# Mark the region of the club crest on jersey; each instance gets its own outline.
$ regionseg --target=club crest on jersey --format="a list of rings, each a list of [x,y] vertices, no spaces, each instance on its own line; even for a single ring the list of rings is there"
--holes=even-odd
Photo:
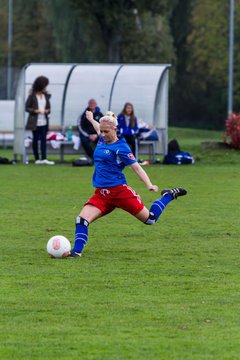
[[[107,149],[105,150],[104,151],[105,154],[109,154],[110,152],[111,151]]]
[[[135,158],[133,154],[131,153],[129,153],[128,156],[131,160],[134,160]]]

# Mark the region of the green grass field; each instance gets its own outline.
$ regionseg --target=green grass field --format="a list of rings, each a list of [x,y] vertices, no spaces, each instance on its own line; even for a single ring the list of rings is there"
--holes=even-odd
[[[74,168],[69,162],[51,167],[21,164],[0,166],[1,202],[0,242],[1,264],[0,328],[1,332],[0,359],[140,360],[203,359],[240,359],[240,317],[239,313],[240,271],[239,249],[240,245],[239,204],[240,152],[228,149],[201,149],[201,141],[222,141],[221,132],[171,128],[169,138],[177,138],[182,148],[197,157],[196,164],[185,166],[150,165],[145,167],[150,177],[160,188],[178,186],[187,187],[188,195],[170,203],[156,225],[147,227],[119,209],[89,227],[89,241],[81,259],[49,259],[46,252],[47,239],[56,234],[61,234],[73,241],[75,218],[84,203],[92,194],[91,179],[93,167]],[[129,184],[139,191],[147,207],[155,200],[156,194],[149,192],[129,168],[125,170]],[[12,150],[0,149],[0,155],[12,158]]]

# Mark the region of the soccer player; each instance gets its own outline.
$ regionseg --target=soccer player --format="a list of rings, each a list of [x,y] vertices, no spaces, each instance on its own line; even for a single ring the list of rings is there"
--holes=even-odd
[[[88,226],[95,220],[103,216],[108,214],[116,208],[120,208],[128,212],[147,225],[153,225],[158,219],[168,203],[180,196],[186,195],[187,191],[182,188],[165,189],[161,191],[162,197],[153,202],[149,211],[145,206],[141,198],[127,183],[123,170],[126,166],[130,166],[142,182],[146,184],[147,189],[154,192],[158,192],[158,186],[153,184],[144,170],[134,157],[129,146],[124,138],[118,139],[117,134],[117,127],[118,123],[117,118],[114,113],[108,112],[98,122],[94,120],[92,111],[86,111],[86,116],[88,120],[93,126],[99,136],[99,140],[94,153],[94,162],[95,170],[93,176],[93,185],[96,189],[94,194],[87,202],[76,219],[75,240],[74,246],[69,255],[69,257],[79,258],[88,240]]]

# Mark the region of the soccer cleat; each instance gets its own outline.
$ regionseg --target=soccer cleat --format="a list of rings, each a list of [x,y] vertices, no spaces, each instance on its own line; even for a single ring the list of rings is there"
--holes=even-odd
[[[185,189],[181,188],[174,188],[170,189],[165,189],[161,191],[161,195],[163,196],[167,194],[171,194],[172,195],[174,199],[176,199],[180,196],[183,196],[187,194],[187,191]]]
[[[72,250],[71,251],[68,257],[73,258],[77,258],[81,257],[82,254],[78,252],[76,252]]]
[[[35,163],[37,165],[43,164],[43,161],[41,160],[36,160]]]

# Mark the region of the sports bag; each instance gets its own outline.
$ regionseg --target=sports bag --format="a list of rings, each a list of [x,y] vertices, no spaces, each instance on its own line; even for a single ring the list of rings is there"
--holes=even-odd
[[[194,159],[191,154],[182,151],[178,151],[178,152],[168,154],[164,157],[163,164],[171,165],[171,164],[175,165],[188,164],[194,164]]]

